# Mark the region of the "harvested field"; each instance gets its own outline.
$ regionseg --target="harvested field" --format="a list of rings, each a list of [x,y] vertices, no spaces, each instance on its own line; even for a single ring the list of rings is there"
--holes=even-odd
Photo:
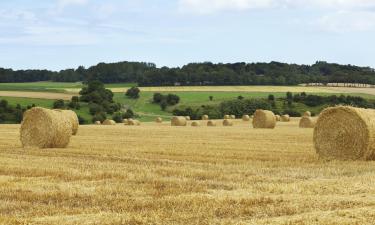
[[[234,119],[234,127],[222,127],[221,121],[217,121],[218,127],[171,127],[169,121],[159,124],[152,122],[133,127],[124,126],[120,124],[113,126],[81,126],[78,135],[72,137],[69,147],[65,149],[22,149],[19,139],[19,125],[0,125],[0,224],[258,224],[372,224],[375,219],[375,162],[352,161],[346,162],[335,161],[329,162],[319,160],[313,148],[313,129],[298,129],[299,118],[292,118],[291,123],[278,123],[274,130],[254,130],[249,123]]]
[[[25,98],[44,99],[53,99],[51,100],[57,99],[70,100],[73,95],[73,94],[58,93],[46,92],[35,92],[29,91],[31,92],[23,91],[0,91],[0,97],[18,97]]]

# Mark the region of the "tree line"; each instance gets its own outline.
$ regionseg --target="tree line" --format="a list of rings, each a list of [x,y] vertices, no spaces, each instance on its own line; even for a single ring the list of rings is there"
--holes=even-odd
[[[26,82],[45,81],[68,82],[89,81],[96,80],[106,83],[115,83],[130,82],[137,83],[141,86],[174,86],[179,85],[183,86],[216,85],[295,85],[303,83],[342,83],[375,84],[375,70],[369,67],[362,67],[351,65],[343,65],[319,61],[312,65],[301,65],[276,62],[264,63],[231,63],[225,64],[221,63],[215,64],[210,62],[198,63],[191,63],[184,66],[174,68],[164,67],[158,68],[154,63],[136,62],[102,63],[88,68],[81,66],[76,69],[67,69],[56,72],[47,70],[16,70],[0,68],[0,82]]]

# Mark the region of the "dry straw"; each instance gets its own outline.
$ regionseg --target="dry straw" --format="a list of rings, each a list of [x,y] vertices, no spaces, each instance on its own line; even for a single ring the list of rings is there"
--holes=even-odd
[[[231,116],[229,115],[224,115],[224,119],[231,119]]]
[[[316,119],[311,117],[305,116],[304,116],[300,119],[299,126],[301,128],[314,128],[316,124]]]
[[[72,134],[72,124],[69,117],[61,111],[50,110],[39,107],[35,107],[31,109],[26,111],[24,115],[20,130],[20,138],[21,142],[24,147],[54,148],[65,148],[69,144],[70,138]]]
[[[162,123],[163,121],[164,120],[160,117],[157,117],[155,120],[156,123]]]
[[[123,119],[122,123],[123,122],[126,126],[128,123],[128,119]]]
[[[216,122],[212,120],[210,120],[207,122],[207,126],[211,127],[215,127],[216,126]]]
[[[223,121],[223,126],[233,126],[233,122],[231,120],[225,119]]]
[[[375,110],[357,108],[346,106],[339,106],[337,107],[331,107],[324,110],[320,115],[314,130],[314,136],[313,138],[316,151],[319,156],[324,159],[355,160],[375,160]]]
[[[79,125],[79,120],[77,115],[74,111],[70,110],[65,110],[55,109],[53,110],[61,112],[68,118],[69,118],[70,123],[71,121],[72,129],[72,135],[76,135],[78,131]]]
[[[276,121],[280,121],[281,119],[280,115],[275,115],[275,117]]]
[[[306,111],[303,115],[303,117],[311,117],[311,112],[310,111]]]
[[[131,119],[133,120],[128,121],[128,125],[131,126],[140,126],[141,125],[140,121],[136,120]]]
[[[242,118],[243,121],[250,121],[250,116],[248,115],[244,115]]]
[[[102,125],[116,125],[116,122],[113,120],[105,119],[107,120],[103,121]]]
[[[188,122],[189,121],[191,120],[190,116],[185,116],[185,118]]]
[[[209,120],[209,116],[207,115],[203,115],[201,119],[204,120]]]
[[[200,125],[201,124],[197,121],[193,121],[191,124],[191,126],[195,127],[199,127]]]
[[[234,115],[230,115],[230,119],[236,119],[236,116]]]
[[[95,123],[93,124],[97,125],[101,125],[101,121],[95,121]]]
[[[176,117],[172,117],[171,121],[171,125],[174,126],[187,126],[187,121],[185,117],[179,116],[174,116]]]
[[[254,112],[253,127],[256,128],[266,128],[271,129],[275,128],[276,124],[276,118],[273,112],[272,111],[264,110],[256,110],[255,114]]]
[[[280,121],[283,122],[289,122],[290,121],[290,117],[287,113],[286,115],[282,115],[280,118]]]

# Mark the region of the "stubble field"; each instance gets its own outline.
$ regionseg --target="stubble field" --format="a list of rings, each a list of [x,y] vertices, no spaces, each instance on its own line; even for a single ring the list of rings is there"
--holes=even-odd
[[[171,127],[167,122],[163,124],[145,123],[141,127],[113,126],[81,126],[78,135],[72,138],[69,149],[22,149],[18,138],[19,125],[0,125],[0,224],[7,224],[341,224],[372,224],[375,219],[375,162],[325,162],[318,159],[313,148],[312,139],[313,129],[298,129],[298,120],[294,119],[291,123],[278,123],[277,128],[273,130],[253,130],[248,122],[236,121],[234,127]]]

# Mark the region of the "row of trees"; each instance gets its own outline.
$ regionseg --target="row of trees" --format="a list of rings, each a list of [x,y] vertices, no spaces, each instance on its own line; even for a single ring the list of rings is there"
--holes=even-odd
[[[194,63],[188,64],[180,68],[169,68],[167,67],[157,68],[155,64],[151,63],[136,62],[100,63],[87,69],[81,66],[76,69],[69,69],[56,72],[45,70],[24,70],[14,71],[10,69],[4,69],[0,68],[0,82],[12,82],[55,81],[66,82],[89,81],[96,80],[106,83],[133,82],[137,83],[141,86],[162,86],[185,85],[294,85],[304,83],[352,83],[375,84],[375,70],[368,67],[361,67],[350,65],[341,65],[318,61],[312,65],[302,65],[281,63],[277,62],[263,63],[246,63],[216,64],[208,62],[202,63]]]

